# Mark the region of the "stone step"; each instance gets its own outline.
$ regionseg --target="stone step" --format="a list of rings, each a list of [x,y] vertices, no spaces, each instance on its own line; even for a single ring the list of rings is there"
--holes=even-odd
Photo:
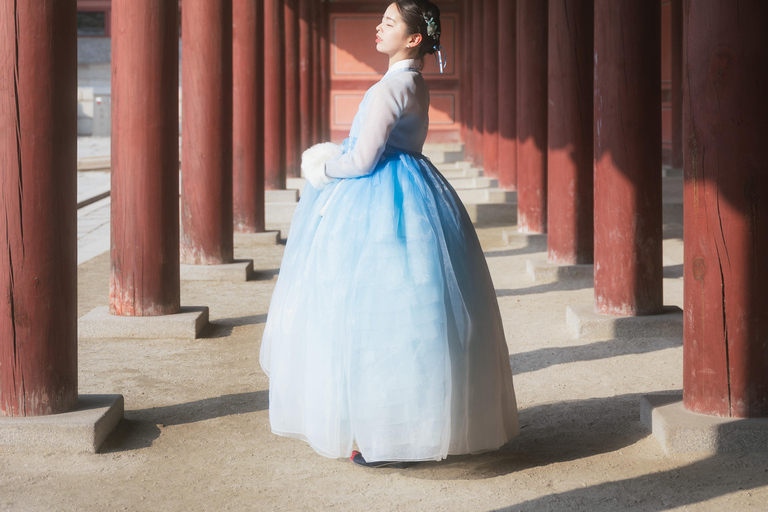
[[[434,164],[443,163],[451,163],[463,160],[464,154],[464,148],[463,143],[435,143],[431,144],[425,144],[422,151],[424,155],[428,157]]]
[[[299,190],[295,189],[289,189],[285,190],[265,190],[265,203],[292,203],[298,202],[299,198]]]
[[[482,176],[482,170],[477,168],[469,168],[465,169],[451,170],[440,171],[443,176],[450,181],[451,180],[459,178],[471,178],[478,177]]]
[[[460,199],[465,203],[510,203],[517,204],[517,196],[516,192],[503,191],[497,188],[476,188],[474,189],[457,189],[456,191]]]
[[[497,179],[482,177],[475,177],[473,178],[453,178],[449,180],[451,184],[456,190],[465,189],[475,189],[498,188],[498,181]]]
[[[91,157],[82,157],[77,159],[77,170],[80,171],[109,170],[111,167],[111,160],[110,156],[93,156]]]

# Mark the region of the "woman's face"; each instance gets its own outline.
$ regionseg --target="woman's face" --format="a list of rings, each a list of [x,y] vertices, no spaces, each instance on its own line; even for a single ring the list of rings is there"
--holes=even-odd
[[[406,26],[395,3],[389,5],[383,17],[382,21],[376,28],[376,48],[379,52],[387,54],[392,57],[398,54],[403,54],[414,53],[417,46],[421,38],[420,34],[409,34]]]

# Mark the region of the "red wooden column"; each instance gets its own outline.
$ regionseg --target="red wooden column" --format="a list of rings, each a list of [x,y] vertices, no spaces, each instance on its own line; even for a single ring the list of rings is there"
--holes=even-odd
[[[671,164],[674,169],[683,169],[683,47],[683,0],[671,0],[670,4],[671,44],[671,63],[672,67],[671,78],[671,114],[672,118],[671,125],[672,147]]]
[[[285,118],[285,87],[284,48],[285,44],[284,35],[284,12],[282,0],[263,0],[264,6],[264,143],[265,188],[269,190],[286,189],[285,150],[286,123]]]
[[[499,95],[499,71],[498,22],[499,0],[484,0],[484,66],[483,70],[484,88],[484,106],[483,117],[484,121],[483,150],[484,176],[497,177],[499,173],[499,107],[498,103]]]
[[[525,233],[546,233],[547,229],[547,73],[547,49],[548,3],[540,0],[518,0],[517,5],[517,133],[518,139],[517,160],[518,210],[518,231]]]
[[[517,8],[515,0],[503,0],[499,2],[498,21],[498,40],[499,48],[498,73],[499,85],[498,89],[499,133],[499,154],[498,158],[499,172],[499,187],[505,190],[517,190],[517,40],[516,36],[517,30]]]
[[[596,309],[598,313],[617,315],[646,315],[662,312],[662,215],[661,192],[661,101],[660,81],[661,9],[659,2],[640,2],[605,0],[595,0],[594,43],[594,155],[595,235],[594,244]]]
[[[299,87],[301,117],[300,118],[300,150],[303,151],[313,144],[313,132],[312,125],[306,118],[308,113],[313,112],[313,83],[314,79],[313,68],[312,30],[313,0],[299,0],[299,36],[300,40],[299,55],[300,80]]]
[[[462,139],[465,143],[464,159],[473,162],[475,153],[474,134],[474,126],[473,107],[474,97],[472,89],[474,84],[473,61],[473,28],[474,2],[471,0],[463,0],[464,13],[462,18],[463,32],[463,78],[461,96],[463,107]]]
[[[62,413],[73,409],[77,404],[76,159],[77,76],[76,4],[74,0],[47,1],[20,0],[0,3],[0,289],[0,416],[34,416]]]
[[[263,35],[262,0],[233,0],[233,182],[233,215],[234,229],[241,233],[265,232],[264,150],[263,56]]]
[[[319,47],[320,54],[318,58],[319,62],[319,75],[320,79],[318,104],[319,106],[319,114],[318,119],[320,124],[319,129],[320,141],[328,141],[330,137],[330,35],[329,16],[328,12],[329,8],[329,4],[327,0],[321,0],[321,9],[319,19],[319,34],[320,38]]]
[[[765,143],[768,138],[768,102],[764,87],[768,80],[768,49],[765,44],[765,28],[768,24],[768,3],[758,0],[710,2],[690,0],[685,3],[684,67],[684,135],[686,143],[684,199],[684,290],[684,406],[691,411],[712,415],[748,418],[768,417],[768,292],[768,265],[768,178]]]
[[[484,128],[484,75],[484,1],[478,1],[472,3],[472,51],[473,65],[472,69],[473,81],[472,91],[473,95],[473,104],[472,108],[473,116],[473,162],[479,166],[483,166],[484,146],[483,136]]]
[[[185,0],[182,11],[182,92],[183,96],[182,165],[181,260],[184,264],[223,264],[233,262],[232,104],[232,0]]]
[[[178,66],[178,7],[169,3],[152,0],[115,0],[112,5],[112,54],[111,251],[110,314],[126,316],[152,316],[178,313],[180,307],[179,231]]]
[[[313,11],[311,25],[313,78],[312,89],[312,108],[310,117],[305,121],[311,125],[313,133],[313,143],[323,142],[322,111],[322,82],[324,74],[322,67],[323,63],[321,46],[322,36],[321,38],[322,25],[321,21],[324,9],[323,10],[322,0],[312,0],[312,5]]]
[[[285,127],[286,131],[285,146],[286,153],[285,160],[285,165],[287,176],[296,177],[300,176],[300,130],[299,126],[300,120],[300,99],[299,94],[300,90],[299,45],[299,9],[298,0],[284,0],[285,48]]]
[[[549,0],[548,88],[549,104],[548,113],[547,198],[548,258],[550,262],[564,264],[589,264],[593,262],[593,103],[593,42],[594,0]]]

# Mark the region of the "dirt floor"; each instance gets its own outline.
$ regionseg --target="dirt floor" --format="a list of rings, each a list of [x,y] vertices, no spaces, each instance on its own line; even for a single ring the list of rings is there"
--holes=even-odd
[[[521,434],[500,451],[473,456],[450,457],[440,463],[422,463],[406,469],[367,469],[317,455],[303,442],[271,435],[268,418],[268,381],[258,365],[259,343],[284,246],[238,248],[236,256],[254,258],[258,273],[252,281],[237,283],[183,282],[182,305],[209,305],[213,324],[197,341],[155,340],[80,340],[80,393],[119,393],[125,395],[126,417],[97,454],[32,453],[19,449],[0,448],[0,510],[179,510],[282,510],[469,511],[768,510],[768,458],[764,455],[726,456],[667,456],[638,420],[640,395],[682,389],[682,351],[680,339],[650,339],[585,341],[572,338],[565,325],[565,305],[592,302],[590,284],[533,283],[525,273],[525,260],[546,255],[503,246],[501,227],[479,229],[497,290],[509,344],[520,413]],[[79,266],[79,316],[108,301],[109,257],[106,253]],[[667,228],[665,239],[665,303],[682,305],[682,242],[679,229]]]

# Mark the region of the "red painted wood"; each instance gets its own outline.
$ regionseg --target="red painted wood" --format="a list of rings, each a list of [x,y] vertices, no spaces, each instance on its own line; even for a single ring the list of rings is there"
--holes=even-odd
[[[682,0],[671,0],[670,4],[671,10],[670,20],[671,24],[670,38],[671,54],[671,135],[672,139],[671,156],[671,164],[674,169],[683,169],[683,119],[682,115],[683,103],[683,72],[682,39],[683,29]]]
[[[330,128],[330,116],[331,111],[329,102],[330,98],[330,45],[329,8],[328,2],[324,1],[321,4],[319,20],[319,54],[318,58],[319,64],[319,94],[317,112],[320,125],[318,130],[320,142],[331,140]]]
[[[549,0],[548,85],[549,106],[548,111],[547,198],[548,258],[550,262],[564,264],[589,264],[593,262],[593,76],[593,26],[594,0]]]
[[[499,187],[505,190],[517,190],[517,54],[516,25],[517,13],[516,2],[511,0],[501,0],[499,4],[498,27],[499,41],[499,90],[498,94],[499,126]]]
[[[474,97],[472,89],[474,81],[473,66],[473,24],[474,8],[475,2],[472,0],[464,0],[463,5],[464,10],[462,17],[463,51],[463,70],[461,86],[461,100],[463,107],[462,139],[464,140],[464,158],[469,161],[473,161],[475,153],[474,132],[474,124],[473,109]]]
[[[315,143],[324,142],[324,129],[322,119],[322,85],[325,74],[323,68],[323,52],[321,46],[324,42],[322,40],[322,17],[324,11],[321,0],[316,0],[314,4],[314,13],[312,29],[313,44],[312,48],[313,54],[313,75],[314,77],[313,90],[312,115],[310,120],[313,130]]]
[[[264,151],[263,56],[263,0],[233,0],[233,219],[235,232],[252,233],[265,231]]]
[[[177,313],[180,308],[179,248],[179,201],[178,96],[179,70],[178,29],[179,15],[177,5],[153,0],[115,0],[112,4],[113,27],[112,50],[111,248],[110,313],[123,316],[151,316]]]
[[[615,315],[646,315],[660,312],[662,308],[662,240],[661,163],[660,20],[661,10],[659,2],[616,2],[612,0],[595,0],[594,97],[594,150],[595,238],[594,242],[596,310],[600,313]]]
[[[314,11],[313,0],[299,0],[299,35],[300,39],[299,56],[300,80],[299,92],[300,96],[300,111],[303,115],[300,121],[300,148],[302,151],[314,144],[312,123],[307,118],[307,114],[313,112],[313,88],[314,78],[312,40],[312,19]]]
[[[76,4],[74,0],[47,1],[0,2],[0,291],[0,416],[34,416],[61,413],[73,409],[77,403],[76,154],[77,81]]]
[[[285,84],[285,126],[286,130],[285,147],[286,151],[285,164],[287,176],[294,177],[300,176],[300,158],[301,150],[299,125],[300,121],[300,101],[299,32],[298,0],[284,0],[285,42],[285,71],[286,75]]]
[[[547,51],[548,3],[540,0],[517,0],[517,49],[518,53],[517,70],[517,133],[518,137],[517,160],[518,209],[518,231],[528,233],[546,233],[547,226]]]
[[[182,169],[181,262],[187,264],[223,264],[233,261],[233,196],[232,173],[233,142],[232,135],[232,0],[186,0],[182,12],[183,35],[182,40],[182,109]]]
[[[472,72],[473,81],[472,90],[473,97],[472,116],[473,123],[472,130],[472,142],[473,162],[478,166],[483,166],[484,148],[483,134],[485,125],[484,121],[484,1],[474,1],[472,5],[472,57],[473,61]]]
[[[499,107],[498,103],[499,95],[499,61],[498,30],[499,0],[484,0],[484,66],[483,70],[484,90],[484,106],[483,117],[484,121],[483,142],[483,148],[484,176],[498,177],[499,171]]]
[[[768,49],[765,44],[765,28],[768,24],[768,3],[758,0],[735,2],[711,2],[686,0],[685,5],[684,62],[684,135],[686,143],[684,199],[684,271],[685,308],[683,373],[684,404],[687,409],[706,414],[747,418],[768,417],[768,292],[768,267],[765,262],[768,251],[768,174],[766,170],[765,143],[768,138],[768,103],[764,87],[768,80]]]
[[[263,0],[264,14],[264,146],[265,186],[267,190],[286,189],[285,150],[286,145],[285,96],[285,85],[284,58],[285,54],[284,23],[284,12],[282,0]]]

